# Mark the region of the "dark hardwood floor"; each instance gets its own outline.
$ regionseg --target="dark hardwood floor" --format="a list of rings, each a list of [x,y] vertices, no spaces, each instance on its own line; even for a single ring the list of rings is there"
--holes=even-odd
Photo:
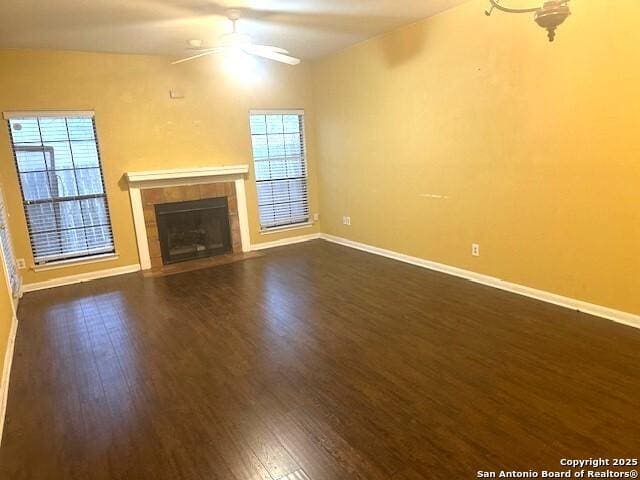
[[[640,448],[640,330],[328,243],[317,241],[267,251],[265,257],[161,278],[147,278],[134,274],[28,294],[22,300],[4,436],[0,450],[0,476],[4,479],[128,479],[320,480],[347,479],[476,479],[476,470],[556,468],[562,458],[639,456]]]

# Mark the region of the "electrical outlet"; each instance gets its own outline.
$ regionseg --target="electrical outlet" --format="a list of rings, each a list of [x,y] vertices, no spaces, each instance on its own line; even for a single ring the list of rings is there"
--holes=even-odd
[[[472,256],[479,257],[480,255],[480,248],[479,244],[475,243],[473,243],[472,246],[472,252],[471,250]]]
[[[18,258],[20,259],[16,259],[16,265],[19,270],[22,270],[26,268],[26,263],[24,259],[22,258]]]
[[[319,221],[319,213],[314,213],[313,218],[314,221]]]
[[[343,224],[349,226],[351,225],[351,220],[349,216],[343,216]]]

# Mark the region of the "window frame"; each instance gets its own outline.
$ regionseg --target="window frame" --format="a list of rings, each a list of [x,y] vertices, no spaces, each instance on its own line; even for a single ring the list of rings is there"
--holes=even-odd
[[[9,215],[8,210],[4,196],[3,185],[0,184],[0,250],[3,252],[5,273],[7,277],[7,282],[9,286],[14,300],[19,297],[21,288],[21,279],[17,263],[11,234],[9,224]]]
[[[306,117],[304,109],[251,109],[249,112],[249,137],[251,144],[251,153],[254,181],[256,188],[256,204],[258,211],[259,232],[264,235],[269,234],[273,234],[284,231],[311,227],[313,224],[310,201],[309,176],[309,165],[307,155]],[[251,129],[251,115],[296,115],[301,117],[301,138],[302,156],[304,164],[304,170],[305,190],[307,205],[307,217],[306,221],[266,227],[262,225],[260,217],[260,204],[259,195],[257,187],[259,182],[272,181],[275,180],[264,180],[260,181],[257,179],[255,158],[253,152],[253,133]]]
[[[116,250],[111,213],[104,174],[103,164],[94,111],[18,111],[2,113],[8,129],[10,145],[12,151],[25,219],[35,271],[43,270],[112,259],[119,257]],[[11,128],[11,120],[22,119],[37,119],[39,124],[39,120],[44,117],[65,119],[72,118],[90,118],[93,130],[93,142],[95,146],[98,165],[90,168],[98,168],[103,193],[95,194],[77,194],[73,196],[63,197],[51,195],[46,199],[26,200],[22,177],[17,155],[17,151],[42,151],[46,159],[46,153],[54,149],[40,140],[40,145],[16,145]],[[81,202],[86,199],[99,199],[103,200],[106,223],[101,225],[85,225],[85,217],[82,213],[82,227],[76,227],[84,230],[94,227],[108,227],[111,241],[111,248],[100,248],[92,249],[80,250],[73,252],[36,256],[36,249],[34,243],[34,235],[39,232],[33,232],[27,209],[30,205],[49,204],[55,207],[66,201]],[[89,167],[78,167],[74,164],[73,168],[65,169],[75,172]],[[67,141],[71,147],[72,140],[67,132]],[[59,228],[51,232],[61,232],[66,229]],[[47,178],[51,175],[46,168]]]

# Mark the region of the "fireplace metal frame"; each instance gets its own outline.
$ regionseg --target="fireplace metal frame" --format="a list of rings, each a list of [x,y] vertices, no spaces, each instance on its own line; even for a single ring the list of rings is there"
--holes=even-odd
[[[219,255],[232,252],[232,242],[228,203],[228,199],[224,197],[156,204],[155,211],[158,231],[158,235],[161,251],[163,264],[167,265],[176,263]],[[169,235],[168,220],[170,215],[192,212],[203,211],[218,211],[223,210],[223,215],[218,216],[222,219],[222,232],[223,246],[218,248],[204,250],[194,254],[174,255],[172,256],[169,251]]]

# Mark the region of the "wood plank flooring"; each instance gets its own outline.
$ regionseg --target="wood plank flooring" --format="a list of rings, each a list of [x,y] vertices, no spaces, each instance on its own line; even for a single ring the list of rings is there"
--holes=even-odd
[[[101,479],[222,479],[226,480],[443,479],[475,479],[477,470],[556,468],[561,458],[639,456],[640,440],[640,330],[318,240],[272,250],[261,258],[160,278],[147,278],[134,274],[28,294],[22,300],[4,436],[0,450],[0,479]]]

